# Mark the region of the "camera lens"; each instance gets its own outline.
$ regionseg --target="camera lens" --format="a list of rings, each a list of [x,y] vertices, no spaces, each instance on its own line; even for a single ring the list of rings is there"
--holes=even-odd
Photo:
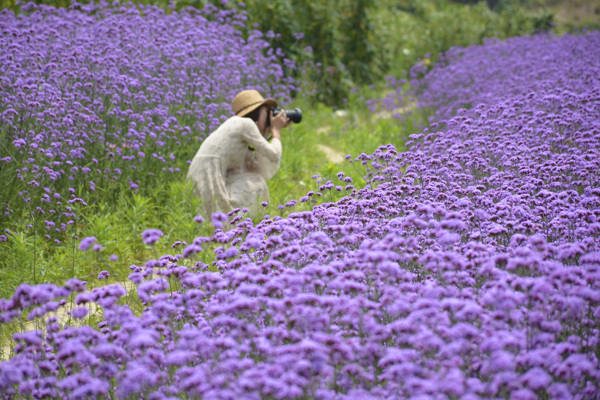
[[[297,108],[295,108],[290,110],[286,110],[286,115],[292,122],[296,123],[296,124],[301,122],[302,120],[302,113],[301,109]]]
[[[302,113],[301,109],[297,108],[293,108],[295,109],[285,110],[287,118],[289,118],[292,122],[296,123],[300,123],[302,120]],[[273,115],[277,115],[282,109],[278,107],[275,107],[270,109],[273,113]]]

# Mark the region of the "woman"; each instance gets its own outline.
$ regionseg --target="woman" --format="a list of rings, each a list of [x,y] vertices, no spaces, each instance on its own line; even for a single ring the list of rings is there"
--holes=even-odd
[[[257,90],[245,90],[236,95],[232,102],[232,106],[235,116],[230,118],[204,140],[189,167],[187,178],[195,183],[195,192],[203,199],[205,212],[208,217],[217,211],[227,212],[233,208],[248,208],[252,215],[256,215],[261,202],[269,200],[269,191],[266,183],[279,169],[282,150],[280,138],[281,129],[291,124],[283,109],[277,116],[269,112],[270,107],[277,107],[277,101],[263,98]],[[267,141],[268,136],[272,136],[272,142]]]

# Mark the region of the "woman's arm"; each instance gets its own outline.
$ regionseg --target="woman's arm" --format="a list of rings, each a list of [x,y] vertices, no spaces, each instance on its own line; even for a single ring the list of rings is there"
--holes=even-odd
[[[270,143],[262,136],[256,124],[251,120],[247,118],[242,118],[239,131],[243,140],[247,142],[254,150],[255,158],[259,167],[258,173],[266,180],[272,178],[277,172],[280,166],[280,162],[282,153],[282,147],[280,139],[280,130],[272,130],[273,138]]]

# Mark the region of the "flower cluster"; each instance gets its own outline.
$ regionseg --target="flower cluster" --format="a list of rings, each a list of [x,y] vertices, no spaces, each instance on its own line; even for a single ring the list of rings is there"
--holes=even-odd
[[[15,334],[17,344],[11,359],[0,364],[0,391],[8,398],[17,396],[78,398],[107,396],[164,399],[180,396],[223,399],[300,398],[329,399],[448,398],[560,399],[595,398],[600,391],[600,78],[600,33],[563,38],[596,57],[584,56],[578,51],[564,52],[560,40],[542,37],[507,41],[505,50],[486,62],[498,65],[535,39],[539,58],[503,72],[508,82],[525,69],[530,73],[520,92],[509,95],[489,85],[489,101],[412,136],[409,151],[399,154],[391,144],[354,159],[368,165],[368,185],[337,201],[282,217],[266,218],[255,226],[249,218],[228,220],[221,214],[212,217],[216,229],[211,237],[197,237],[192,246],[214,243],[216,258],[211,266],[187,259],[195,253],[167,255],[134,269],[130,277],[145,308],[141,316],[117,302],[126,292],[118,283],[85,292],[80,282],[71,281],[64,287],[22,285],[10,300],[0,301],[1,321],[11,321],[28,310],[30,319],[40,318],[75,291],[77,305],[96,303],[104,309],[104,321],[95,329],[58,324],[50,317],[45,329]],[[555,60],[561,57],[564,79],[550,82],[542,59]],[[483,60],[497,44],[493,43],[464,51],[480,53]],[[450,62],[449,67],[457,71],[468,69],[469,57]],[[445,70],[437,67],[424,80],[433,81]],[[582,62],[592,73],[580,74]]]
[[[155,243],[163,236],[163,232],[157,229],[148,229],[142,232],[142,238],[145,244],[149,245],[153,245]]]
[[[23,217],[23,213],[40,220],[38,225],[49,240],[63,240],[65,231],[77,220],[77,209],[96,201],[115,202],[122,190],[147,193],[170,176],[183,174],[199,143],[232,113],[229,102],[240,90],[251,87],[283,100],[288,99],[293,80],[285,77],[275,54],[258,31],[251,31],[248,37],[243,37],[239,27],[246,18],[244,12],[220,11],[213,6],[168,13],[154,6],[123,6],[102,2],[74,6],[67,9],[29,3],[22,5],[20,15],[4,9],[0,13],[0,123],[3,132],[0,138],[0,181],[7,183],[0,203],[0,220],[14,222]]]

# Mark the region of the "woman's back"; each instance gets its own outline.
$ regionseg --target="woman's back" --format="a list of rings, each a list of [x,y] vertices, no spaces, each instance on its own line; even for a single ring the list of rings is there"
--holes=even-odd
[[[252,130],[256,130],[256,133],[260,135],[254,122],[251,119],[234,116],[225,121],[222,125],[205,139],[195,157],[202,157],[206,156],[213,157],[220,157],[225,170],[233,169],[242,165],[243,161],[249,150],[248,144],[244,139]]]
[[[218,210],[227,211],[233,207],[243,207],[257,213],[258,204],[262,201],[268,201],[268,188],[265,181],[270,178],[278,171],[281,155],[281,142],[275,138],[271,144],[261,135],[255,122],[248,118],[234,116],[225,121],[221,126],[205,139],[192,162],[187,175],[188,179],[196,183],[196,192],[203,198],[205,211],[210,214]]]

